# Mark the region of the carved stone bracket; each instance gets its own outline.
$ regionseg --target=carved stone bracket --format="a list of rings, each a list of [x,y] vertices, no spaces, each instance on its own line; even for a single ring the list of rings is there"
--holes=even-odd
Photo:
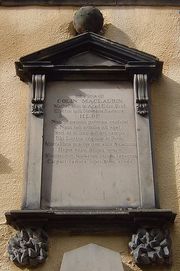
[[[145,74],[135,74],[134,77],[134,92],[136,96],[137,112],[138,114],[142,116],[146,116],[148,113],[148,96],[147,79],[147,75]]]
[[[16,265],[26,267],[34,267],[42,263],[46,260],[47,256],[48,248],[48,238],[46,233],[41,229],[36,229],[36,230],[28,228],[29,229],[22,229],[21,231],[17,232],[16,236],[11,238],[8,244],[8,251],[10,260],[14,262]]]
[[[43,106],[45,95],[45,75],[32,75],[32,86],[33,90],[32,105],[32,114],[36,116],[44,115],[43,114]]]
[[[158,264],[164,264],[162,263],[170,264],[171,262],[171,241],[169,231],[168,229],[163,230],[156,228],[148,230],[146,229],[142,229],[138,230],[137,234],[133,234],[132,237],[131,242],[129,242],[129,247],[133,256],[134,260],[136,264],[144,265],[153,264],[153,263]]]

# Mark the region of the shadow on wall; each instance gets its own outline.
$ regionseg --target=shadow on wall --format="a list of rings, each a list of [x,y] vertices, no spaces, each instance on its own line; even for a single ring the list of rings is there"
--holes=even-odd
[[[74,29],[72,21],[63,24],[59,24],[59,17],[53,19],[53,28],[52,25],[51,17],[47,17],[45,21],[43,20],[41,25],[40,23],[36,25],[34,20],[34,24],[31,27],[27,29],[19,27],[19,28],[13,27],[11,20],[12,17],[10,15],[7,17],[1,17],[1,25],[3,29],[6,29],[7,35],[4,35],[0,45],[1,50],[7,52],[4,54],[2,53],[0,57],[2,61],[2,63],[7,61],[7,54],[13,59],[12,63],[13,62],[24,55],[28,54],[41,49],[74,37],[76,36],[76,32]],[[104,25],[104,28],[101,34],[106,38],[111,39],[124,45],[134,48],[136,48],[135,44],[131,40],[128,35],[112,24],[110,23]],[[37,41],[41,35],[46,38],[43,38],[39,44]],[[21,22],[17,16],[17,24],[21,24]],[[51,35],[44,36],[44,33],[51,33]],[[29,8],[22,8],[26,12]],[[12,8],[10,9],[13,11],[16,9]],[[27,20],[30,20],[30,17],[27,17]],[[62,38],[62,34],[64,34],[64,38]]]
[[[109,23],[107,24],[105,24],[104,27],[103,31],[104,37],[112,40],[121,44],[125,45],[129,47],[136,48],[135,44],[133,43],[127,34],[122,31],[118,28],[113,25],[114,24]]]
[[[12,169],[9,164],[10,164],[10,160],[9,160],[1,154],[0,155],[0,174],[8,174],[12,172]]]
[[[153,84],[152,91],[152,124],[153,142],[153,146],[155,157],[155,166],[156,180],[158,191],[159,199],[161,208],[171,208],[175,212],[179,212],[178,196],[178,192],[180,192],[180,186],[178,191],[177,181],[178,180],[177,169],[177,155],[179,151],[178,148],[178,140],[180,140],[180,123],[179,119],[180,113],[180,108],[179,104],[180,100],[179,91],[179,84],[165,76],[163,76],[159,81]]]
[[[102,29],[102,33],[98,34],[101,35],[108,39],[110,39],[121,44],[125,45],[129,47],[135,48],[135,45],[128,36],[128,35],[112,24],[110,23],[107,24],[104,24],[103,31]],[[72,37],[77,35],[77,34],[74,28],[73,23],[74,22],[70,22],[68,26],[68,31],[71,35]]]
[[[180,161],[180,95],[179,91],[180,87],[178,83],[165,76],[163,76],[159,81],[153,84],[152,93],[152,116],[153,138],[153,144],[155,157],[156,171],[156,183],[157,183],[160,207],[170,209],[177,214],[174,226],[172,226],[172,235],[173,269],[171,270],[180,270],[180,260],[179,256],[180,250],[180,211],[180,203],[178,200],[180,196],[180,167],[179,169]]]

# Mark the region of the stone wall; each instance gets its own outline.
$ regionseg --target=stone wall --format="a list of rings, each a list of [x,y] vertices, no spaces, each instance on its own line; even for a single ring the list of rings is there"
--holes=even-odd
[[[163,267],[153,267],[147,270],[165,270],[178,271],[180,267],[180,260],[179,256],[180,248],[180,219],[179,215],[180,193],[180,86],[180,16],[178,8],[135,7],[100,7],[105,19],[104,36],[111,39],[154,55],[164,61],[163,77],[152,86],[152,106],[154,142],[154,147],[156,163],[157,186],[159,193],[160,208],[169,208],[178,213],[175,224],[172,228],[173,250],[173,264],[171,268]],[[4,212],[13,209],[19,209],[21,205],[23,186],[25,138],[27,107],[27,103],[29,92],[28,86],[19,80],[15,73],[14,62],[24,55],[63,41],[72,37],[74,33],[71,22],[75,8],[59,7],[21,7],[17,8],[0,8],[0,15],[0,98],[0,131],[1,136],[0,151],[0,265],[0,271],[14,271],[19,269],[9,261],[6,249],[7,243],[14,230],[5,224]],[[64,252],[89,243],[95,243],[120,252],[127,271],[143,270],[133,264],[127,247],[130,236],[124,235],[107,235],[75,236],[62,235],[55,231],[50,232],[49,257],[45,265],[37,268],[36,270],[53,271],[58,271],[61,263],[62,257]]]

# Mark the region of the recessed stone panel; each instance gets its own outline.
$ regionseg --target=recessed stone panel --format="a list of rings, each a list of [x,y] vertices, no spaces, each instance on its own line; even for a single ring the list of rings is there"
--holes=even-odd
[[[53,208],[64,207],[137,207],[140,205],[139,192],[138,165],[136,135],[134,102],[133,91],[131,83],[125,82],[97,82],[76,82],[55,82],[47,85],[44,120],[43,167],[42,190],[42,201],[43,207]]]

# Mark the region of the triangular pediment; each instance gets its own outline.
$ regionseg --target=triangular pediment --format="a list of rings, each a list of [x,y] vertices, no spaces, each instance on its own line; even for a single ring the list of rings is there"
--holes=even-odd
[[[114,68],[123,70],[130,74],[136,72],[136,68],[141,72],[152,73],[156,76],[162,72],[162,63],[154,56],[137,50],[107,39],[99,35],[92,33],[84,33],[71,39],[28,55],[21,58],[19,62],[16,62],[16,67],[17,73],[23,81],[27,81],[30,76],[34,71],[47,74],[50,71],[53,78],[52,69],[56,70],[56,75],[60,70],[69,69],[85,69],[94,68],[112,69]]]
[[[117,63],[140,62],[152,62],[157,61],[157,58],[149,54],[130,48],[126,46],[109,40],[103,37],[93,33],[86,33],[81,35],[80,35],[71,39],[61,43],[47,48],[21,58],[20,61],[23,62],[47,62],[57,64],[63,64],[72,57],[77,58],[83,57],[83,55],[90,51],[94,58],[94,55],[103,57]]]

